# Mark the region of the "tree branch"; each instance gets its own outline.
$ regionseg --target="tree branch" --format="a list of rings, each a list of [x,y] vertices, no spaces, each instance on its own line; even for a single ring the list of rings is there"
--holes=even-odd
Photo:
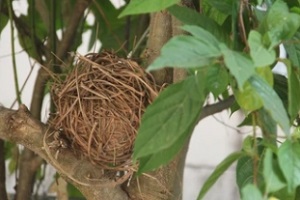
[[[49,144],[55,142],[55,131],[52,130],[46,125],[33,118],[31,114],[28,110],[25,105],[21,105],[18,111],[0,107],[0,138],[6,140],[18,143],[22,145],[36,153],[56,168],[56,169],[61,176],[80,190],[85,197],[89,200],[124,200],[128,199],[127,195],[114,180],[108,179],[102,169],[92,164],[86,158],[78,158],[69,148],[49,147]]]
[[[5,164],[5,148],[4,144],[5,144],[3,140],[0,139],[0,195],[1,199],[6,200],[8,199],[7,194],[6,187],[6,183],[5,179],[6,181],[5,175],[6,175],[5,171],[6,173]]]
[[[199,118],[199,122],[200,121],[206,117],[222,111],[223,110],[229,108],[235,101],[235,100],[234,96],[231,96],[224,100],[211,105],[208,105],[204,107],[203,108]]]
[[[84,12],[89,5],[91,1],[92,0],[78,0],[74,8],[73,14],[68,23],[67,22],[68,25],[65,32],[64,31],[63,39],[61,40],[57,49],[57,54],[56,56],[61,59],[65,57],[65,56],[70,50],[70,48],[73,44],[77,31],[79,25],[83,15],[84,15]]]

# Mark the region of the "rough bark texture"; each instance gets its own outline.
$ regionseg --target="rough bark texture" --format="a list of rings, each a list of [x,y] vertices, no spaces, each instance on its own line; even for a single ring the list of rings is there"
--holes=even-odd
[[[0,139],[0,198],[1,200],[5,200],[9,199],[7,197],[5,175],[6,175],[5,164],[5,154],[4,141]]]
[[[16,111],[0,107],[0,138],[6,140],[16,142],[33,151],[55,167],[62,177],[79,189],[88,200],[124,200],[128,199],[127,194],[118,186],[112,187],[114,186],[113,182],[107,183],[107,178],[102,177],[102,170],[93,165],[86,159],[76,157],[72,151],[68,149],[57,149],[58,148],[49,149],[45,144],[45,139],[48,142],[53,140],[51,132],[48,126],[40,122],[32,116],[26,106],[21,105],[18,111]],[[54,155],[59,151],[57,160]],[[23,199],[29,199],[31,198],[23,197]],[[46,139],[45,134],[49,134]]]
[[[147,43],[147,47],[144,54],[144,58],[146,59],[146,64],[147,66],[154,61],[154,60],[159,54],[162,47],[172,36],[172,19],[171,15],[167,12],[165,11],[161,11],[163,12],[159,12],[151,14],[150,24],[150,28],[149,37]],[[165,69],[158,70],[153,72],[152,73],[156,80],[157,84],[162,85],[166,83],[170,84],[171,83],[173,82],[173,70],[169,68],[165,68]]]

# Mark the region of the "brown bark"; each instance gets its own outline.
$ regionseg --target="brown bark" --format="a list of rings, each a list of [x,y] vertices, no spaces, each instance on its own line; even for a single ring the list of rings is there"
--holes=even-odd
[[[114,184],[111,180],[108,184],[107,178],[102,176],[103,172],[100,168],[93,165],[86,159],[76,157],[70,149],[61,149],[56,160],[54,159],[57,149],[48,149],[45,143],[45,139],[49,140],[53,139],[51,135],[44,138],[45,134],[52,133],[48,126],[40,122],[31,115],[27,108],[22,104],[19,109],[16,111],[0,107],[0,138],[6,140],[15,142],[22,145],[31,150],[40,156],[55,167],[62,177],[79,189],[88,200],[124,200],[128,199],[126,194],[119,186]],[[23,199],[30,199],[29,196],[23,196]],[[97,181],[90,181],[95,180]]]
[[[3,140],[0,139],[0,199],[5,200],[9,199],[7,198],[6,183],[5,179],[6,181],[5,174],[6,176],[5,170],[6,172],[5,167],[5,151],[4,144],[5,144]]]
[[[150,65],[159,54],[160,50],[165,43],[172,37],[172,25],[171,16],[168,12],[164,11],[161,12],[159,12],[151,14],[150,24],[150,28],[149,37],[147,43],[147,47],[145,51],[143,56],[146,60],[146,65]],[[154,71],[152,73],[158,85],[162,85],[166,83],[170,84],[171,83],[173,82],[173,70],[170,68],[165,68],[160,70]]]

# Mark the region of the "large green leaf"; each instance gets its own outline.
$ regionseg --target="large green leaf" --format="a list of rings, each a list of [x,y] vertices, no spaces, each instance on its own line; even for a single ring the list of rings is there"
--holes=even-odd
[[[179,2],[179,0],[131,0],[129,4],[127,6],[119,16],[120,17],[122,17],[127,15],[138,14],[147,13],[164,10],[165,9]]]
[[[280,147],[278,152],[278,156],[279,164],[287,183],[288,188],[288,192],[291,193],[300,185],[300,145],[298,142],[294,142],[290,140],[286,140]]]
[[[159,96],[147,109],[143,117],[135,143],[134,150],[134,159],[137,159],[150,156],[161,152],[165,152],[166,157],[159,162],[164,163],[164,159],[170,159],[172,152],[168,156],[165,150],[170,149],[177,152],[178,148],[173,148],[172,145],[177,145],[177,143],[182,141],[189,137],[199,117],[201,109],[206,97],[204,90],[205,86],[204,74],[200,73],[197,75],[193,75],[181,82],[170,86],[163,91]],[[179,137],[181,141],[178,141]],[[145,165],[142,162],[141,165]]]
[[[267,41],[271,48],[278,45],[282,40],[286,40],[292,37],[296,32],[300,26],[300,15],[293,13],[289,12],[289,8],[285,2],[281,0],[277,0],[271,7],[268,11],[268,13],[263,23],[262,22],[261,30],[265,33],[266,33],[264,40]]]
[[[294,68],[290,65],[286,64],[287,65],[288,73],[288,102],[288,109],[291,119],[293,120],[297,117],[300,110],[300,68]]]
[[[245,152],[234,152],[228,156],[219,164],[218,165],[213,172],[205,182],[198,196],[197,200],[199,200],[203,199],[205,195],[218,179],[233,163],[234,162],[243,157],[247,155]]]
[[[282,179],[280,178],[281,172],[278,166],[278,165],[277,161],[273,159],[273,155],[271,150],[269,149],[267,149],[265,153],[264,159],[263,162],[263,173],[266,186],[266,189],[268,193],[270,192],[274,192],[281,189],[286,186],[286,185]]]
[[[231,50],[224,45],[221,45],[222,55],[223,53],[225,63],[227,67],[235,78],[237,82],[239,89],[242,90],[244,83],[255,73],[253,61],[245,55],[239,52],[236,52]]]
[[[161,166],[162,165],[166,164],[171,161],[174,157],[179,151],[186,143],[188,138],[188,134],[183,134],[182,136],[175,141],[173,145],[168,148],[164,149],[161,151],[157,153],[152,154],[148,156],[140,158],[139,166],[137,174],[141,174],[145,172],[153,170]],[[192,132],[192,131],[194,127],[191,126],[190,129],[186,133]]]
[[[261,98],[264,108],[269,112],[272,117],[280,126],[286,134],[289,134],[289,127],[290,129],[289,120],[287,114],[282,102],[276,93],[269,85],[266,81],[259,77],[259,76],[255,75],[250,78],[249,81],[251,85],[255,90]]]
[[[244,85],[242,90],[234,90],[235,99],[243,110],[246,111],[253,111],[258,109],[262,107],[263,105],[263,103],[260,97],[255,91],[252,87],[250,83],[247,81]]]
[[[283,43],[286,51],[287,51],[288,57],[291,61],[293,66],[300,68],[300,42],[299,44],[300,38],[300,31],[299,29],[291,39],[289,42]]]
[[[258,67],[267,66],[272,64],[273,63],[274,63],[276,56],[275,51],[272,49],[269,50],[265,48],[263,44],[262,43],[262,37],[260,33],[256,31],[253,30],[249,32],[248,41],[250,49],[250,54],[255,66]]]
[[[219,41],[209,32],[203,28],[202,28],[198,26],[188,25],[186,25],[182,27],[182,29],[192,34],[193,36],[201,41],[206,42],[204,41],[209,41],[208,44],[212,46],[217,46],[219,45]]]
[[[249,184],[247,185],[243,188],[241,194],[242,192],[242,198],[240,199],[245,200],[264,200],[263,196],[261,192],[256,186],[252,184]]]
[[[214,96],[216,98],[222,93],[226,90],[229,82],[229,75],[225,67],[219,64],[215,64],[208,67],[208,69],[206,79],[206,84],[208,89]]]
[[[225,43],[229,43],[229,33],[222,29],[222,27],[213,20],[210,18],[206,16],[195,11],[195,10],[177,5],[174,5],[169,8],[168,9],[169,12],[182,22],[187,25],[196,25],[201,27],[208,31],[213,35],[220,41]]]
[[[262,108],[258,111],[257,120],[258,125],[262,130],[263,135],[264,139],[265,139],[269,142],[273,144],[276,144],[277,132],[277,125],[273,118],[270,115],[266,110]]]
[[[178,36],[173,38],[166,44],[164,46],[161,51],[161,55],[148,67],[148,70],[153,70],[162,68],[167,66],[187,68],[192,68],[204,66],[211,64],[217,58],[221,56],[221,52],[217,45],[218,41],[212,34],[200,27],[194,26],[184,26],[183,29],[191,32],[194,36],[187,36],[189,35],[182,36]]]

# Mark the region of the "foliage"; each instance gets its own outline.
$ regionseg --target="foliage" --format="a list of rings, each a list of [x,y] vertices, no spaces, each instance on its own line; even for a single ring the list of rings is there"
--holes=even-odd
[[[82,34],[88,31],[92,33],[89,43],[90,51],[97,40],[101,40],[103,49],[122,49],[122,53],[128,53],[134,45],[135,37],[140,37],[147,27],[140,26],[141,14],[155,12],[169,13],[183,23],[182,28],[187,34],[174,37],[165,44],[159,57],[148,67],[149,71],[162,69],[166,66],[188,70],[189,77],[164,89],[154,103],[148,107],[141,124],[135,144],[133,157],[139,164],[138,174],[156,169],[172,160],[188,141],[195,126],[202,117],[204,101],[210,93],[216,98],[225,101],[233,94],[237,107],[231,109],[244,111],[246,118],[242,125],[252,125],[253,135],[245,138],[242,149],[230,155],[217,166],[200,191],[198,199],[203,199],[210,188],[232,163],[237,162],[237,183],[242,199],[299,199],[300,177],[300,134],[299,121],[300,99],[300,14],[300,2],[295,0],[251,0],[247,1],[233,0],[200,0],[201,13],[186,7],[177,5],[178,0],[132,0],[125,8],[115,9],[109,1],[94,0],[90,5],[89,10],[81,20],[75,21],[78,26],[68,51],[75,51],[82,42]],[[56,46],[63,42],[58,35],[59,30],[65,36],[71,14],[70,10],[76,6],[76,1],[47,1],[44,6],[47,14],[36,9],[38,1],[28,0],[28,10],[27,14],[9,16],[7,1],[0,1],[0,34],[10,20],[13,20],[21,46],[30,57],[45,65],[54,62],[56,58],[49,52],[58,53],[60,49]],[[284,62],[288,73],[284,76],[275,74],[271,71],[277,62]],[[279,44],[283,44],[288,54],[288,59],[279,58]],[[16,157],[12,154],[6,156],[11,159],[11,171],[16,168]],[[277,135],[280,129],[285,133],[285,140],[278,144]],[[92,23],[87,21],[87,14],[93,15],[95,19]],[[262,138],[257,138],[256,131],[258,126],[262,132]],[[66,53],[59,56],[63,61],[67,60]],[[15,149],[14,145],[6,144],[6,148]],[[262,10],[262,4],[267,8]]]
[[[135,145],[134,157],[140,164],[139,173],[158,168],[173,158],[189,138],[195,125],[199,119],[204,101],[209,93],[220,99],[226,99],[231,89],[239,107],[247,117],[243,124],[253,126],[253,136],[245,139],[243,149],[228,156],[224,161],[220,163],[201,189],[198,199],[202,199],[205,194],[217,179],[234,161],[238,161],[237,172],[237,180],[242,199],[297,199],[298,195],[297,190],[300,184],[300,149],[299,130],[297,121],[300,109],[300,98],[299,91],[300,81],[299,64],[300,56],[299,52],[300,18],[299,12],[300,6],[299,1],[286,1],[280,0],[266,1],[212,0],[201,1],[201,7],[204,11],[200,14],[188,8],[175,5],[176,1],[164,1],[165,3],[147,7],[150,3],[146,1],[132,0],[120,16],[158,11],[166,9],[183,23],[182,27],[188,34],[174,37],[165,44],[159,57],[148,67],[149,71],[162,69],[166,66],[185,69],[192,73],[184,80],[165,89],[152,105],[148,107],[142,122]],[[288,72],[285,76],[275,74],[271,71],[278,61],[284,62]],[[279,58],[278,52],[280,43],[284,45],[288,54],[288,59]],[[277,143],[278,125],[285,134],[286,140],[282,143]],[[260,127],[263,134],[261,139],[256,138],[256,127]],[[262,2],[268,9],[261,9]]]

